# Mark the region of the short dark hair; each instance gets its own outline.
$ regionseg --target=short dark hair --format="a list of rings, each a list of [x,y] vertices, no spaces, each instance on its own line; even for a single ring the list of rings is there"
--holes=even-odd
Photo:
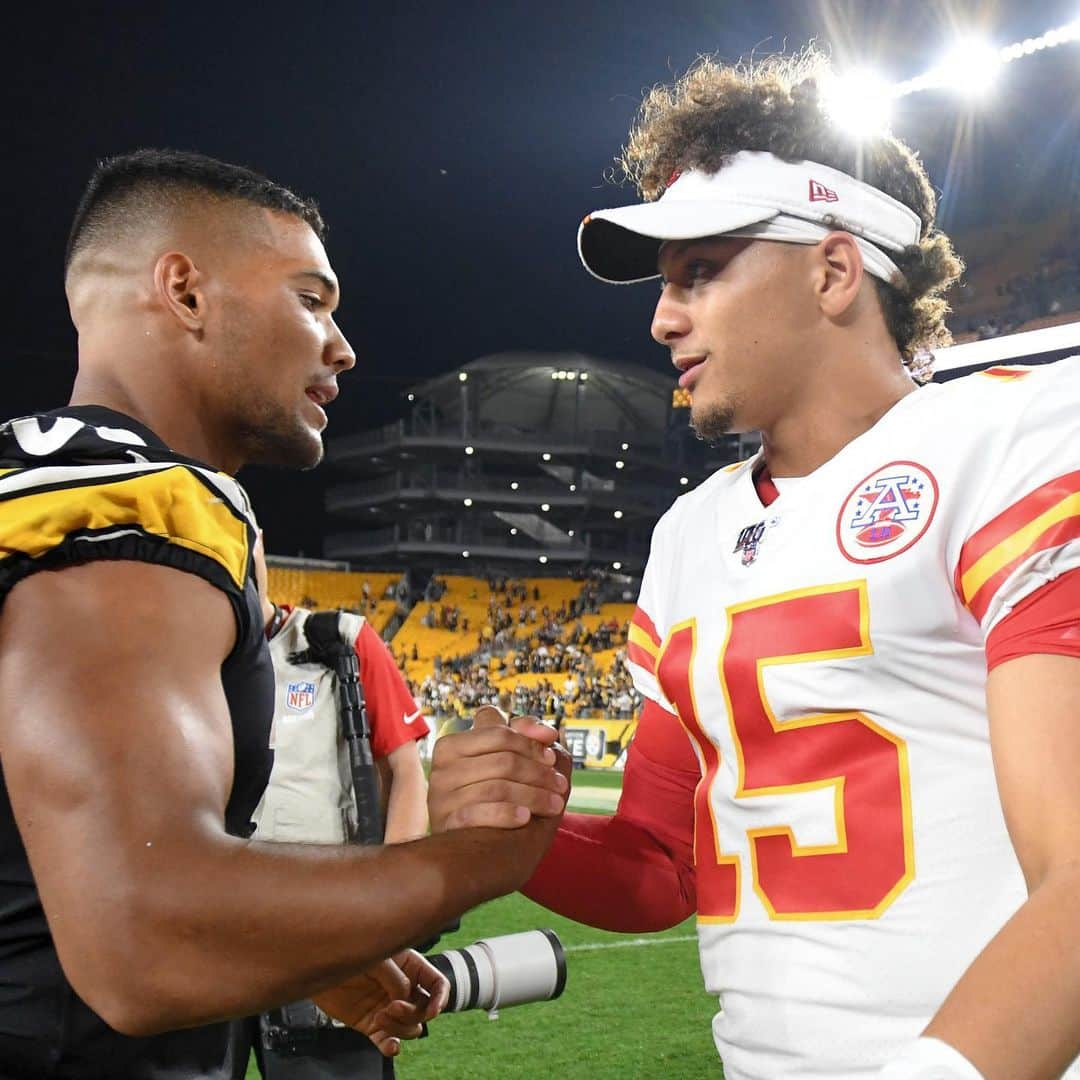
[[[241,202],[293,215],[309,225],[322,242],[327,228],[314,201],[300,197],[288,189],[245,167],[227,163],[195,152],[145,148],[99,161],[79,202],[70,231],[64,261],[65,273],[77,253],[141,211],[153,210],[185,195],[198,194]]]
[[[742,150],[768,151],[785,160],[812,160],[848,173],[885,192],[914,211],[921,219],[920,239],[899,253],[890,253],[902,276],[890,283],[873,279],[886,324],[908,368],[922,374],[924,351],[951,343],[944,319],[949,307],[942,296],[960,275],[963,267],[948,238],[935,228],[936,199],[925,170],[917,155],[898,139],[888,133],[855,145],[830,122],[822,102],[820,83],[828,59],[811,46],[799,54],[770,56],[747,64],[724,65],[706,56],[672,86],[659,86],[647,93],[620,162],[646,200],[658,199],[676,172],[696,168],[711,174],[723,168],[730,156]]]

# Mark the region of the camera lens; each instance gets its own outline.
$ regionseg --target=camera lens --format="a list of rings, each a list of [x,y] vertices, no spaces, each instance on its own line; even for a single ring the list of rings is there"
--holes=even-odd
[[[527,1003],[555,999],[561,995],[565,987],[567,975],[565,953],[557,934],[548,928],[483,939],[470,946],[428,956],[428,960],[448,978],[451,989],[446,1011],[453,1012],[476,1008],[490,1011]]]

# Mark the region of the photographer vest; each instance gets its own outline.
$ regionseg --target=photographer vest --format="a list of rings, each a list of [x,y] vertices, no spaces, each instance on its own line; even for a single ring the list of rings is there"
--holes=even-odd
[[[269,643],[275,675],[274,715],[269,743],[276,753],[270,779],[252,818],[256,825],[255,840],[344,845],[356,831],[356,817],[348,750],[340,731],[340,712],[334,670],[317,661],[298,663],[291,658],[310,649],[305,627],[312,613],[302,608],[294,608]],[[365,621],[363,616],[342,612],[338,616],[338,632],[342,642],[353,648]]]

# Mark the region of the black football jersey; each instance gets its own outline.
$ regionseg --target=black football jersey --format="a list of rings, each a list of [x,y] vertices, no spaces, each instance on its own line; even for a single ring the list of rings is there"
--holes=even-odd
[[[226,808],[226,828],[232,835],[249,836],[251,816],[270,774],[269,732],[273,709],[273,677],[252,570],[252,550],[258,531],[246,493],[232,477],[170,451],[150,430],[128,417],[98,406],[82,406],[18,418],[0,426],[0,610],[11,588],[28,575],[100,559],[154,562],[202,577],[226,593],[236,616],[237,644],[221,667],[221,678],[231,715],[235,757],[234,784]],[[131,1077],[140,1080],[227,1080],[227,1024],[213,1025],[145,1039],[128,1038],[113,1031],[76,996],[60,967],[6,791],[0,783],[0,1074],[4,1077]],[[26,716],[26,723],[47,723],[47,718]],[[42,657],[43,677],[52,658]]]

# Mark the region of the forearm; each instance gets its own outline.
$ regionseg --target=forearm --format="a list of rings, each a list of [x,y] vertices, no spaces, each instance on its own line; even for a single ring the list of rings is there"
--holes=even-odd
[[[421,768],[417,763],[417,768],[392,777],[386,814],[385,843],[399,843],[425,836],[428,830],[427,801],[427,785]]]
[[[945,1041],[965,1055],[988,1080],[1048,1080],[1059,1077],[1070,1062],[1080,1054],[1080,920],[1077,916],[1080,893],[1080,862],[1074,861],[1053,870],[977,958],[952,991],[924,1033]]]
[[[618,816],[574,814],[565,816],[549,852],[521,891],[530,899],[566,917],[585,924],[612,931],[641,933],[668,929],[690,916],[696,907],[693,868],[639,824]]]
[[[307,997],[432,934],[471,907],[513,889],[531,868],[510,845],[522,846],[522,838],[492,830],[470,829],[397,846],[341,848],[243,842],[217,834],[194,844],[156,843],[139,876],[121,891],[126,899],[114,916],[115,940],[94,947],[95,957],[83,956],[79,966],[84,980],[94,983],[99,999],[90,1002],[114,1026],[137,1035],[254,1013],[280,1002]],[[515,882],[512,866],[522,867]]]

